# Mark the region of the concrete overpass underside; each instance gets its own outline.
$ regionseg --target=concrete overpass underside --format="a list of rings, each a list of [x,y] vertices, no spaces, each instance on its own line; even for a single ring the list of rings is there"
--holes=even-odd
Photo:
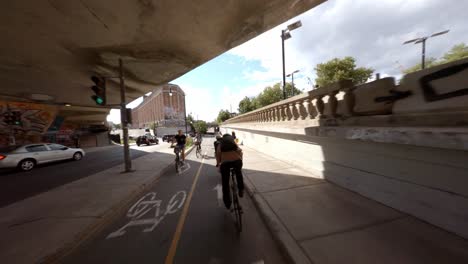
[[[0,12],[0,34],[2,38],[0,45],[0,99],[12,101],[32,101],[60,105],[68,104],[84,107],[96,107],[90,98],[92,94],[90,76],[94,74],[105,76],[118,76],[118,58],[123,58],[127,90],[127,100],[134,99],[152,90],[154,86],[168,82],[230,49],[316,6],[326,0],[234,0],[228,1],[206,0],[201,1],[141,0],[137,1],[93,0],[65,1],[58,0],[40,1],[17,0],[3,3]],[[107,88],[108,104],[119,104],[119,87],[116,79],[109,82]],[[95,116],[105,117],[100,109],[94,112],[82,115],[82,119],[95,120]]]

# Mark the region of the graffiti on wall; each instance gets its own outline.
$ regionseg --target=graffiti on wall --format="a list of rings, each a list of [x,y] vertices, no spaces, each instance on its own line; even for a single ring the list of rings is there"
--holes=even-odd
[[[433,81],[451,76],[461,72],[468,68],[468,63],[462,63],[464,64],[455,65],[442,69],[426,75],[420,78],[420,84],[423,91],[424,96],[425,100],[430,102],[435,101],[442,100],[450,98],[459,96],[468,95],[468,88],[466,87],[453,91],[445,93],[437,93],[431,83]]]
[[[40,141],[43,134],[47,131],[57,114],[57,109],[55,106],[18,102],[10,102],[0,101],[0,146],[4,146],[34,142]]]

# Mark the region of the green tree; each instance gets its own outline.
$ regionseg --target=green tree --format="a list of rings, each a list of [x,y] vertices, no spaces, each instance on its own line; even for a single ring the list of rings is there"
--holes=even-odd
[[[192,115],[190,114],[189,114],[186,119],[187,124],[189,124],[191,128],[192,131],[196,129],[195,128],[194,125],[195,121]]]
[[[266,87],[256,98],[256,108],[260,108],[264,106],[272,104],[279,101],[283,99],[281,88],[279,84],[278,84],[271,87]]]
[[[201,120],[194,122],[195,131],[197,131],[197,132],[205,134],[207,131],[208,127],[206,122],[202,120]]]
[[[451,50],[444,54],[442,58],[441,59],[441,63],[446,63],[462,59],[468,57],[468,46],[463,43],[455,45],[451,48]]]
[[[217,118],[217,122],[220,123],[224,122],[225,121],[230,118],[230,112],[227,110],[220,110]]]
[[[429,68],[440,64],[437,60],[436,58],[430,57],[425,60],[425,68]],[[419,63],[407,69],[403,70],[403,73],[407,74],[413,72],[420,71],[422,66],[421,63]]]
[[[283,92],[282,88],[281,83],[277,83],[271,87],[266,87],[255,99],[255,104],[256,109],[259,108],[278,102],[282,100],[283,100]],[[286,83],[286,85],[285,89],[287,97],[289,97],[297,95],[302,93],[300,90],[294,87],[294,89],[290,83]]]
[[[238,109],[240,114],[246,113],[257,109],[277,102],[283,100],[283,91],[280,83],[277,83],[272,86],[266,87],[260,94],[255,97],[246,97],[239,102],[239,107]],[[300,90],[294,87],[290,83],[286,83],[285,89],[287,97],[295,96],[302,93]]]
[[[246,97],[239,102],[239,106],[238,108],[239,114],[243,114],[249,112],[253,110],[255,110],[255,106],[252,101],[252,99],[246,96]]]
[[[349,56],[342,59],[336,58],[324,63],[318,64],[315,69],[317,74],[316,84],[321,87],[343,80],[352,80],[354,84],[358,85],[366,82],[372,75],[374,71],[372,68],[368,68],[362,67],[357,68],[355,59]]]
[[[458,60],[468,57],[468,47],[465,43],[462,43],[455,45],[438,60],[437,59],[432,57],[425,60],[425,68],[428,68],[436,66],[442,64],[447,63]],[[403,72],[406,74],[417,71],[421,70],[421,63],[418,63],[418,64],[404,70]]]

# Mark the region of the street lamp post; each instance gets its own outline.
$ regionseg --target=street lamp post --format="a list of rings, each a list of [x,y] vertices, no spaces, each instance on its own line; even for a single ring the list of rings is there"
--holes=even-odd
[[[281,34],[282,44],[282,58],[283,78],[283,99],[286,99],[286,94],[285,85],[286,81],[285,70],[285,56],[284,41],[290,38],[291,38],[291,36],[290,32],[293,30],[298,28],[302,26],[302,24],[300,20],[287,26],[287,29],[282,30]]]
[[[410,40],[404,42],[403,45],[411,43],[417,44],[422,43],[422,52],[421,65],[421,69],[425,69],[425,48],[426,40],[429,38],[445,34],[449,32],[451,30],[446,30],[441,32],[435,33],[429,36],[426,36]]]
[[[292,77],[292,88],[291,95],[293,95],[294,89],[294,74],[299,72],[299,70],[295,70],[295,71],[285,76],[288,77]]]

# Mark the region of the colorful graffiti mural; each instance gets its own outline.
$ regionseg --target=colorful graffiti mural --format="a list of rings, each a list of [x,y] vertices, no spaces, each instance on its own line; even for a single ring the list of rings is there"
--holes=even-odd
[[[0,101],[0,146],[4,146],[31,143],[41,141],[42,136],[50,126],[57,114],[57,107],[53,106],[30,103],[16,102],[10,102]],[[15,117],[15,122],[8,122],[12,120],[7,120],[13,116]]]

